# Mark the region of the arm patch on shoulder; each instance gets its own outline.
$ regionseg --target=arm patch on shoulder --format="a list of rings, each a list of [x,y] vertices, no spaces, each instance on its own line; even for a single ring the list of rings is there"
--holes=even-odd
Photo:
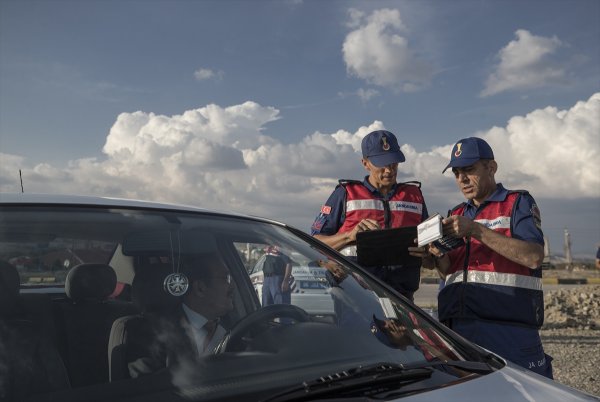
[[[537,205],[538,204],[532,204],[530,211],[532,215],[534,223],[537,228],[541,230],[541,213]]]

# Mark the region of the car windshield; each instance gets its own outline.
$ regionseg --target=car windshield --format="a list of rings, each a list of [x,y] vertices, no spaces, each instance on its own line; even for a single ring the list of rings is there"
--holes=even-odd
[[[15,331],[35,332],[31,345],[14,347],[15,339],[3,336],[0,350],[14,350],[23,361],[48,365],[52,359],[62,362],[44,371],[13,368],[7,372],[20,380],[0,384],[5,395],[21,396],[36,390],[37,395],[60,395],[59,400],[77,400],[83,395],[109,400],[134,389],[138,394],[158,389],[172,389],[171,396],[201,399],[241,392],[266,398],[293,385],[372,364],[385,363],[400,367],[425,367],[435,362],[484,361],[486,356],[442,329],[436,321],[369,275],[352,262],[302,232],[274,222],[252,218],[174,209],[62,205],[4,205],[0,209],[0,270],[17,272],[21,290],[12,302],[3,302],[3,316],[32,322],[32,331],[20,327]],[[443,374],[426,378],[422,388],[430,388],[476,375],[472,371],[448,367]],[[44,356],[35,356],[36,345],[44,345]],[[64,379],[59,374],[59,367],[64,367]]]

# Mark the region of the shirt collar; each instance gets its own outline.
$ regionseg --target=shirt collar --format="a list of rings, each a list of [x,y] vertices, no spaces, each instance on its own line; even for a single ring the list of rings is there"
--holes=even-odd
[[[369,179],[368,181],[369,176],[368,175],[363,179],[363,184],[370,192],[379,194],[381,197],[382,195],[374,186],[370,184]],[[395,193],[396,188],[398,184],[399,183],[395,183],[388,194],[388,196]]]
[[[201,330],[208,320],[205,317],[198,313],[193,310],[186,305],[182,303],[183,310],[186,315],[191,326],[198,330]]]
[[[488,203],[489,202],[501,202],[505,200],[508,194],[508,190],[504,188],[502,184],[497,182],[496,189],[484,202],[480,204],[480,207]],[[474,204],[472,200],[467,200],[467,206],[473,208],[477,208]]]

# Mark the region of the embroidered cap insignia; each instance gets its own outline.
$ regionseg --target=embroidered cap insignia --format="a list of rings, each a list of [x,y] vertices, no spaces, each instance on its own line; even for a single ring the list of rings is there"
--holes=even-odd
[[[385,151],[389,151],[390,149],[390,145],[387,141],[387,137],[382,137],[382,149]]]
[[[462,143],[457,143],[456,146],[456,151],[454,152],[454,156],[457,157],[459,157],[462,153],[461,146],[462,148]]]

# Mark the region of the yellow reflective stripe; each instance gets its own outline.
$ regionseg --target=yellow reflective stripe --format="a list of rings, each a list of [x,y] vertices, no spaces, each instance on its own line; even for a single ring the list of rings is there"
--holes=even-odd
[[[483,271],[468,271],[467,278],[467,282],[472,283],[478,283],[491,285],[506,286],[542,291],[542,282],[541,278],[534,277],[515,274]],[[462,270],[446,276],[446,285],[462,282],[463,274]]]

